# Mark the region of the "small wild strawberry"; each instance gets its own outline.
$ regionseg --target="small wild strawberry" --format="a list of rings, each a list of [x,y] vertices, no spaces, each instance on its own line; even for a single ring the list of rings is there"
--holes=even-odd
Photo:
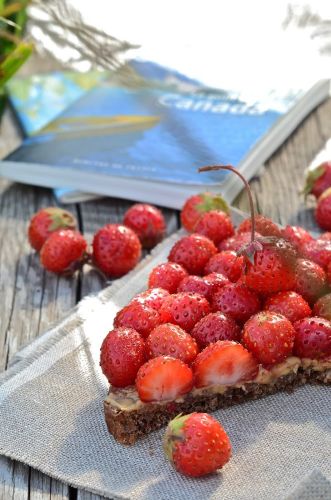
[[[40,256],[40,260],[43,267],[49,271],[59,274],[71,274],[82,266],[86,259],[87,253],[87,243],[83,236],[77,231],[68,229],[57,231],[51,234],[45,242],[41,249]]]
[[[152,358],[163,355],[164,356],[169,356],[180,359],[187,364],[191,364],[196,357],[198,352],[197,344],[193,337],[177,325],[165,323],[154,328],[146,339],[146,351],[148,358]]]
[[[203,348],[212,343],[222,340],[240,341],[241,335],[241,330],[238,324],[230,317],[219,311],[217,312],[211,313],[205,316],[199,321],[195,325],[191,333],[192,337],[195,338],[201,348]]]
[[[297,293],[293,291],[287,291],[283,292],[280,292],[267,298],[266,303],[265,301],[264,309],[270,311],[280,314],[286,317],[289,321],[294,322],[298,320],[311,315],[311,309],[309,305],[303,297]]]
[[[202,275],[205,265],[212,256],[217,253],[217,249],[212,241],[203,235],[197,234],[192,234],[182,238],[173,245],[168,258],[170,262],[174,262],[183,266],[189,274]]]
[[[132,328],[135,330],[145,338],[146,338],[153,329],[161,322],[160,320],[159,313],[154,309],[143,304],[131,302],[117,313],[114,320],[114,327],[116,328],[123,327]]]
[[[323,268],[326,269],[328,265],[331,260],[331,241],[327,240],[317,239],[318,240],[313,240],[303,245],[302,250],[304,257],[316,263]]]
[[[243,256],[238,256],[235,251],[230,250],[226,250],[216,254],[208,261],[205,267],[204,272],[208,274],[213,272],[220,273],[226,276],[230,281],[235,282],[239,279],[243,271],[243,264],[244,260]]]
[[[162,288],[166,290],[170,293],[175,293],[181,281],[188,276],[187,271],[179,264],[172,262],[166,262],[158,265],[152,270],[149,276],[148,283],[149,288],[153,288],[157,287]]]
[[[166,455],[177,471],[188,476],[197,477],[211,473],[223,467],[229,460],[231,456],[231,444],[227,434],[219,422],[209,415],[205,413],[192,413],[187,415],[180,415],[174,418],[168,425],[164,439],[163,447]]]
[[[308,242],[313,240],[313,238],[309,232],[303,228],[299,226],[293,226],[287,225],[282,231],[282,237],[291,242],[297,251],[301,253],[301,250],[304,244]]]
[[[281,237],[281,231],[279,227],[270,219],[264,216],[259,214],[260,215],[255,215],[255,228],[257,232],[263,236],[268,236]],[[237,233],[245,233],[251,231],[251,218],[247,218],[239,225],[237,229]]]
[[[226,203],[221,197],[222,196],[206,192],[200,194],[194,195],[188,198],[185,203],[182,209],[180,216],[182,225],[186,230],[190,232],[194,232],[196,224],[200,218],[203,214],[212,210],[221,210],[224,212],[228,213],[229,211],[228,205]]]
[[[49,236],[54,232],[60,229],[71,229],[75,230],[77,227],[77,222],[73,215],[69,212],[58,207],[48,207],[40,210],[34,215],[30,221],[28,229],[28,237],[30,244],[35,250],[39,251]]]
[[[331,186],[331,162],[327,161],[318,166],[313,169],[308,171],[307,175],[305,189],[304,187],[303,193],[307,195],[307,194],[311,193],[317,198],[327,189]]]
[[[133,230],[138,236],[143,248],[149,249],[153,247],[162,240],[165,234],[166,226],[163,215],[159,209],[152,205],[139,203],[134,205],[128,209],[124,215],[123,224]]]
[[[239,252],[242,247],[243,247],[251,241],[251,232],[243,232],[241,233],[237,233],[233,236],[224,240],[219,243],[218,248],[220,252],[224,251],[229,250],[236,252]],[[261,237],[261,233],[255,232],[255,236],[256,238]]]
[[[155,287],[157,288],[151,288],[145,291],[138,294],[132,299],[130,303],[139,303],[156,310],[157,311],[159,310],[165,298],[169,296],[169,292],[165,289]]]
[[[318,359],[328,358],[331,354],[331,322],[326,319],[318,317],[310,317],[297,321],[294,325],[295,331],[294,354],[301,358]]]
[[[159,312],[160,314],[160,319],[161,323],[170,323],[177,324],[186,331],[190,332],[196,323],[204,316],[210,312],[210,306],[207,300],[201,295],[194,293],[183,292],[181,293],[173,294],[166,298],[163,303]]]
[[[216,246],[223,240],[233,235],[234,233],[234,228],[231,219],[228,214],[222,211],[216,210],[212,210],[202,215],[195,227],[195,232],[203,235],[213,241]]]
[[[294,290],[302,296],[306,300],[310,303],[314,302],[318,298],[322,295],[326,286],[326,276],[325,272],[322,267],[317,264],[316,263],[306,259],[297,259],[295,271],[295,283]]]
[[[260,300],[257,294],[242,284],[234,283],[225,286],[214,294],[211,302],[213,311],[220,311],[229,316],[239,323],[244,323],[253,315],[257,313],[261,308]]]

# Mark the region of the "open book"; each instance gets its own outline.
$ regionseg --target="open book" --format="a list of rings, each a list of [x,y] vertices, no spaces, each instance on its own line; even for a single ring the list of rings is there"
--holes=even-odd
[[[220,192],[227,201],[231,202],[242,188],[240,180],[226,172],[211,172],[199,174],[197,168],[209,164],[230,164],[236,166],[247,179],[251,178],[308,114],[330,95],[330,81],[324,80],[317,83],[308,91],[293,91],[282,97],[275,92],[267,93],[258,101],[243,93],[239,95],[229,91],[206,88],[195,82],[188,81],[186,86],[173,85],[168,81],[163,86],[155,78],[139,89],[114,87],[104,78],[44,127],[26,138],[20,147],[0,163],[0,174],[11,179],[32,184],[56,188],[66,187],[85,192],[147,202],[173,208],[180,208],[189,195],[206,190]]]

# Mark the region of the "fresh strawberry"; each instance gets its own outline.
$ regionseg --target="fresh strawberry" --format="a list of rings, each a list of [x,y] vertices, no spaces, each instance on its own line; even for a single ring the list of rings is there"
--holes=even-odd
[[[131,304],[134,303],[139,303],[156,310],[157,311],[159,310],[165,298],[169,296],[169,292],[162,288],[151,288],[137,295],[131,300]]]
[[[301,250],[304,244],[308,242],[313,240],[313,238],[309,232],[303,228],[299,226],[293,226],[287,225],[282,231],[282,237],[291,242],[297,251],[301,253]]]
[[[212,241],[203,235],[194,234],[181,238],[172,248],[168,257],[169,261],[174,262],[183,266],[187,270],[189,274],[202,275],[205,265],[212,256],[217,253],[217,249]]]
[[[65,230],[58,230],[50,235],[42,247],[40,255],[40,260],[43,267],[49,271],[59,274],[71,274],[76,270],[80,268],[86,259],[87,253],[87,243],[83,236],[77,231],[67,229]]]
[[[214,343],[220,340],[224,340],[239,341],[241,336],[241,330],[237,323],[230,317],[218,311],[218,312],[208,314],[204,317],[196,324],[191,332],[191,334],[196,340],[201,348],[203,348],[212,343]]]
[[[265,366],[269,366],[283,361],[292,353],[295,335],[295,331],[293,325],[288,319],[281,315],[270,311],[263,311],[250,318],[244,326],[242,340],[243,344],[254,356],[257,361]]]
[[[227,340],[223,341],[220,340],[207,346],[197,357],[193,365],[194,380],[194,384],[197,388],[213,385],[234,385],[240,382],[244,382],[254,380],[258,372],[258,365],[251,353],[246,350],[241,344]]]
[[[225,286],[214,294],[211,302],[213,311],[220,311],[228,315],[238,322],[243,323],[249,319],[253,315],[257,313],[261,308],[260,300],[257,294],[242,284],[230,284]]]
[[[311,170],[309,170],[307,174],[306,183],[305,187],[303,191],[306,195],[310,193],[314,195],[317,199],[327,188],[331,187],[331,162],[325,162]]]
[[[177,324],[186,331],[190,332],[196,323],[204,316],[210,312],[210,307],[208,301],[200,295],[193,293],[182,293],[172,295],[166,298],[163,303],[160,310],[160,317],[161,323],[170,323]]]
[[[295,274],[296,252],[291,243],[281,238],[270,238],[270,242],[263,243],[262,249],[255,252],[254,259],[254,263],[247,259],[244,279],[244,283],[251,289],[262,294],[271,294],[280,291],[293,290],[295,282]]]
[[[174,400],[188,392],[192,389],[193,383],[193,377],[192,370],[184,362],[179,359],[167,356],[160,356],[151,359],[139,368],[136,379],[136,387],[140,399],[145,402]]]
[[[202,215],[195,227],[195,232],[203,235],[207,237],[214,242],[215,246],[223,240],[230,237],[234,234],[234,228],[231,219],[228,214],[222,211],[216,210],[212,210]]]
[[[226,213],[230,212],[228,206],[224,200],[218,195],[206,192],[201,194],[194,195],[187,199],[182,209],[180,216],[182,224],[186,230],[190,232],[194,232],[196,224],[200,218],[203,214],[212,210],[221,210]]]
[[[316,221],[321,228],[325,230],[331,230],[331,187],[324,191],[318,199],[315,213],[315,217]]]
[[[322,267],[315,263],[309,260],[303,259],[297,259],[295,271],[295,283],[294,290],[301,295],[306,300],[310,303],[313,302],[322,295],[326,286],[326,276],[325,272]]]
[[[206,280],[202,277],[193,275],[191,275],[184,278],[180,283],[177,290],[179,292],[188,292],[200,294],[208,300],[211,296],[212,292],[212,284]]]
[[[162,288],[166,290],[170,293],[175,293],[181,281],[188,276],[187,272],[181,265],[171,262],[165,262],[167,263],[162,263],[155,267],[151,272],[149,276],[148,283],[149,288],[154,288],[158,287]]]
[[[228,250],[235,251],[233,252],[238,252],[244,245],[248,244],[251,240],[251,232],[241,232],[243,233],[238,233],[231,237],[224,240],[219,243],[218,248],[220,252]],[[254,233],[257,238],[262,236],[257,232]]]
[[[60,229],[70,229],[74,230],[77,229],[77,222],[73,215],[69,212],[58,207],[48,207],[40,210],[31,218],[28,229],[28,237],[30,244],[35,250],[39,251],[49,236],[54,232]]]
[[[141,244],[136,234],[131,229],[119,224],[108,224],[100,229],[94,236],[93,243],[93,259],[98,268],[108,276],[116,278],[124,275],[136,266],[141,256]]]
[[[221,289],[226,285],[230,284],[231,283],[227,277],[220,273],[213,272],[209,274],[208,274],[203,277],[204,281],[208,283],[210,287],[210,295],[207,297],[209,301],[210,300],[215,292]]]
[[[204,272],[207,274],[214,272],[223,274],[233,282],[237,281],[242,273],[243,269],[243,265],[244,259],[242,256],[238,256],[235,251],[227,250],[228,251],[223,251],[211,257],[211,258],[207,263],[205,267]]]
[[[101,347],[100,365],[104,374],[112,385],[116,387],[125,387],[134,383],[138,370],[145,360],[145,346],[144,341],[138,332],[130,328],[119,328],[110,331],[104,340]]]
[[[199,351],[196,342],[193,337],[177,325],[169,323],[165,323],[154,328],[146,340],[146,351],[148,358],[152,358],[163,355],[177,358],[188,364],[190,364],[196,357]]]
[[[211,473],[223,467],[229,460],[231,456],[231,444],[227,434],[219,422],[209,415],[205,413],[193,413],[186,415],[180,415],[174,418],[168,425],[164,439],[163,447],[166,455],[177,471],[188,476],[197,477]]]
[[[331,293],[329,293],[319,298],[314,305],[313,310],[313,315],[315,316],[324,318],[330,321],[331,321]]]
[[[114,327],[116,328],[123,327],[132,328],[142,335],[145,339],[149,334],[156,326],[160,324],[160,317],[158,312],[154,309],[143,304],[139,303],[130,303],[119,311],[116,315],[114,321]]]
[[[137,235],[141,243],[142,247],[148,249],[152,248],[163,239],[166,229],[165,221],[162,212],[154,206],[147,204],[142,204],[138,203],[129,208],[124,215],[123,224],[133,230]]]
[[[331,285],[331,262],[330,262],[327,267],[326,274],[327,280],[329,285]]]
[[[326,232],[322,234],[321,234],[318,239],[321,240],[331,241],[331,232]]]
[[[326,319],[319,317],[313,317],[300,320],[294,324],[295,332],[294,354],[301,358],[322,359],[331,356],[331,322]]]
[[[263,236],[268,236],[281,237],[281,231],[279,227],[270,219],[262,215],[255,215],[255,227],[257,232]],[[251,231],[251,218],[247,218],[239,225],[237,229],[237,233],[245,233]]]
[[[303,255],[308,259],[316,263],[323,268],[326,269],[328,265],[331,260],[331,241],[318,239],[317,240],[313,240],[305,244],[302,249],[303,251]]]
[[[293,291],[287,291],[283,292],[279,292],[276,294],[271,296],[266,300],[264,308],[265,310],[277,313],[282,315],[286,317],[289,321],[293,322],[297,321],[302,318],[310,316],[312,311],[309,305],[303,297],[297,293]]]

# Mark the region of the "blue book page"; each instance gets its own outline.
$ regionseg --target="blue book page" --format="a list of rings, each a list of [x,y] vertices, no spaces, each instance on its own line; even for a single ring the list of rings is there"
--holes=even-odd
[[[214,184],[220,182],[220,172],[199,174],[196,170],[203,165],[217,163],[238,165],[260,138],[266,133],[293,102],[291,100],[282,108],[271,103],[269,107],[237,98],[224,91],[206,91],[190,93],[176,92],[153,87],[137,90],[110,87],[103,83],[86,94],[36,135],[26,139],[22,146],[7,159],[59,166],[64,169],[76,169],[77,173],[85,171],[119,176],[188,184]],[[222,172],[221,176],[226,176],[228,172]]]

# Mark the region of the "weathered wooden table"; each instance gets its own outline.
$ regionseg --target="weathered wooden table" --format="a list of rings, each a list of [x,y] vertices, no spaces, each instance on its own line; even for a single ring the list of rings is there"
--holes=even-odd
[[[39,208],[55,204],[51,191],[12,183],[4,179],[0,180],[0,371],[5,370],[16,351],[42,333],[55,321],[66,313],[85,295],[100,290],[104,285],[96,273],[88,268],[71,279],[56,276],[46,272],[39,265],[38,256],[30,250],[26,234],[28,220]],[[313,112],[268,162],[260,177],[251,182],[257,208],[262,213],[281,223],[299,223],[309,229],[315,228],[312,208],[306,209],[298,192],[303,182],[304,170],[316,154],[331,136],[331,98]],[[95,500],[100,497],[76,490],[22,464],[0,456],[0,499],[30,499],[66,499]],[[121,221],[122,215],[132,202],[115,199],[102,199],[98,201],[68,206],[78,218],[81,230],[91,242],[94,231],[106,223]],[[2,157],[17,145],[19,139],[8,114],[2,124],[0,139],[0,152]],[[164,210],[167,221],[169,234],[178,228],[178,212],[171,210]],[[241,194],[234,204],[244,210],[248,208],[245,194]]]

